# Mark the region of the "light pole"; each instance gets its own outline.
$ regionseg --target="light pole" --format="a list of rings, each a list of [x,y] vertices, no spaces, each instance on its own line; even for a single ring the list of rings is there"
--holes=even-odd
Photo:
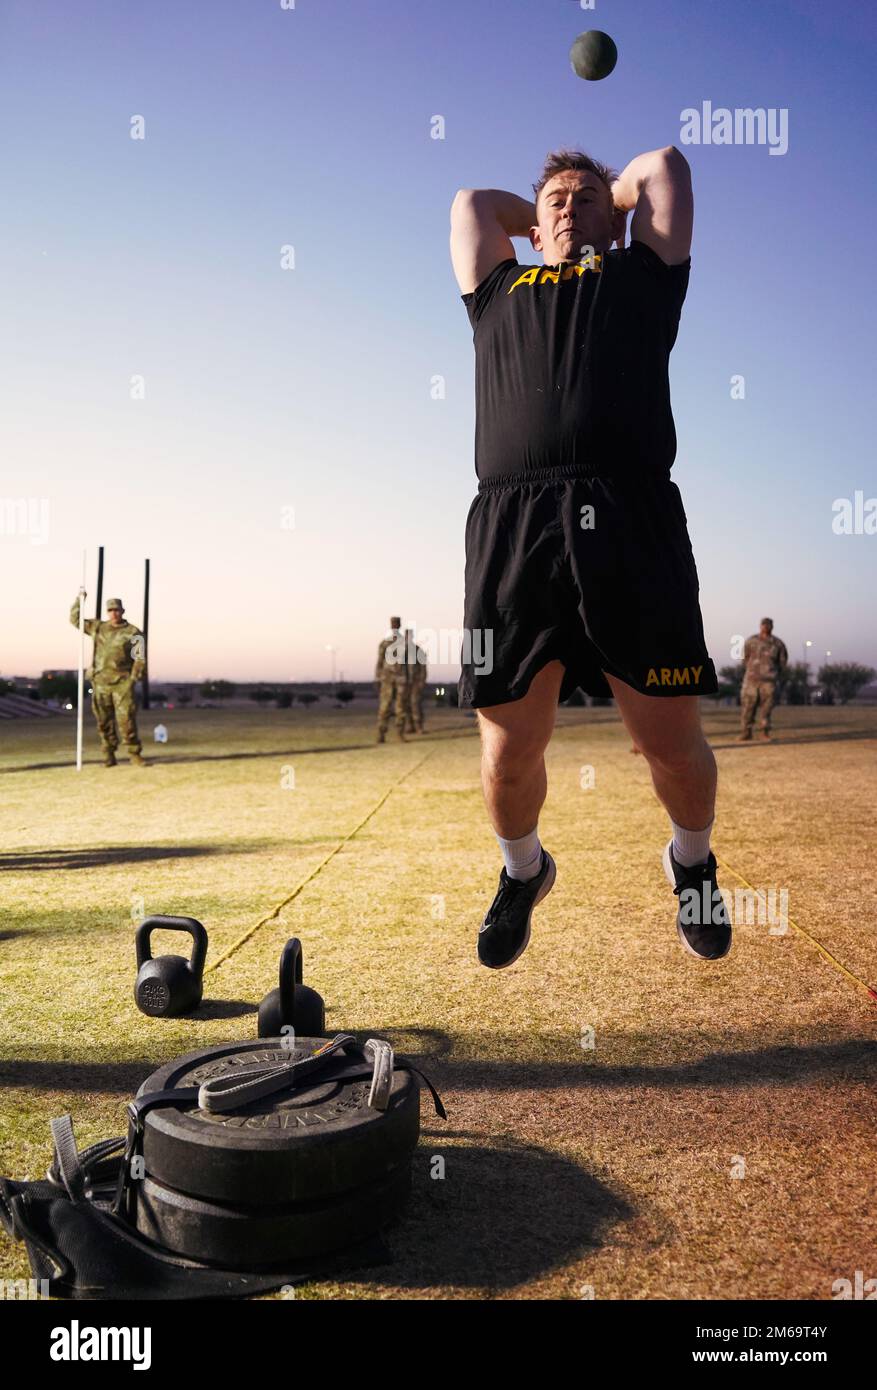
[[[327,644],[325,650],[330,653],[331,659],[331,683],[334,684],[336,680],[336,657],[338,649],[331,645]]]

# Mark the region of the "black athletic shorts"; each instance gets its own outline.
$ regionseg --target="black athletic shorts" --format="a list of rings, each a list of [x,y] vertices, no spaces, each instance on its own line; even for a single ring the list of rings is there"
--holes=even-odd
[[[559,697],[564,701],[578,686],[595,697],[612,695],[602,672],[609,672],[643,694],[664,697],[716,693],[715,669],[706,649],[699,603],[699,584],[679,489],[667,477],[650,478],[573,477],[544,480],[499,479],[482,482],[468,514],[466,526],[465,605],[459,706],[477,709],[522,699],[537,672],[555,658],[567,667]]]

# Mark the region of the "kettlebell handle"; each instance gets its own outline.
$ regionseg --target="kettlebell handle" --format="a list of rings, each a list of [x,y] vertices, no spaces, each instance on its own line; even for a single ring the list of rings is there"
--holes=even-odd
[[[205,927],[197,920],[190,917],[156,915],[145,918],[137,928],[135,940],[138,971],[145,962],[153,959],[150,940],[152,932],[157,929],[165,929],[183,931],[189,933],[194,938],[189,965],[190,970],[199,977],[203,971],[208,944],[208,937]]]
[[[285,945],[281,954],[279,970],[279,991],[281,1011],[284,1018],[292,1019],[294,1006],[294,986],[303,982],[303,962],[301,941],[297,938],[292,938]]]

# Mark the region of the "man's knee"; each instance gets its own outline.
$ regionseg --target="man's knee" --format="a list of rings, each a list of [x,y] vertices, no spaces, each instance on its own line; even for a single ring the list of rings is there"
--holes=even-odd
[[[697,729],[682,738],[668,738],[662,733],[652,734],[648,739],[637,738],[638,745],[650,764],[671,775],[682,776],[694,773],[714,762],[712,751],[701,731]]]
[[[548,740],[531,729],[516,731],[490,729],[482,728],[482,771],[491,782],[512,784],[527,779],[541,763]]]

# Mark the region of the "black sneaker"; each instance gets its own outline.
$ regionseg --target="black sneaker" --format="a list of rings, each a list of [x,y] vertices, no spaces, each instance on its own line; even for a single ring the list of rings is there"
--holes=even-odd
[[[731,947],[732,933],[723,899],[717,885],[715,856],[711,851],[706,862],[687,868],[678,864],[672,854],[672,838],[664,850],[662,861],[667,878],[679,899],[677,915],[677,930],[681,944],[688,953],[700,959],[717,960],[726,955]]]
[[[521,956],[529,943],[531,914],[535,906],[547,896],[555,881],[556,865],[549,853],[543,849],[540,872],[527,882],[510,879],[504,867],[501,872],[498,892],[479,930],[478,943],[478,958],[483,965],[496,969],[511,965]]]

